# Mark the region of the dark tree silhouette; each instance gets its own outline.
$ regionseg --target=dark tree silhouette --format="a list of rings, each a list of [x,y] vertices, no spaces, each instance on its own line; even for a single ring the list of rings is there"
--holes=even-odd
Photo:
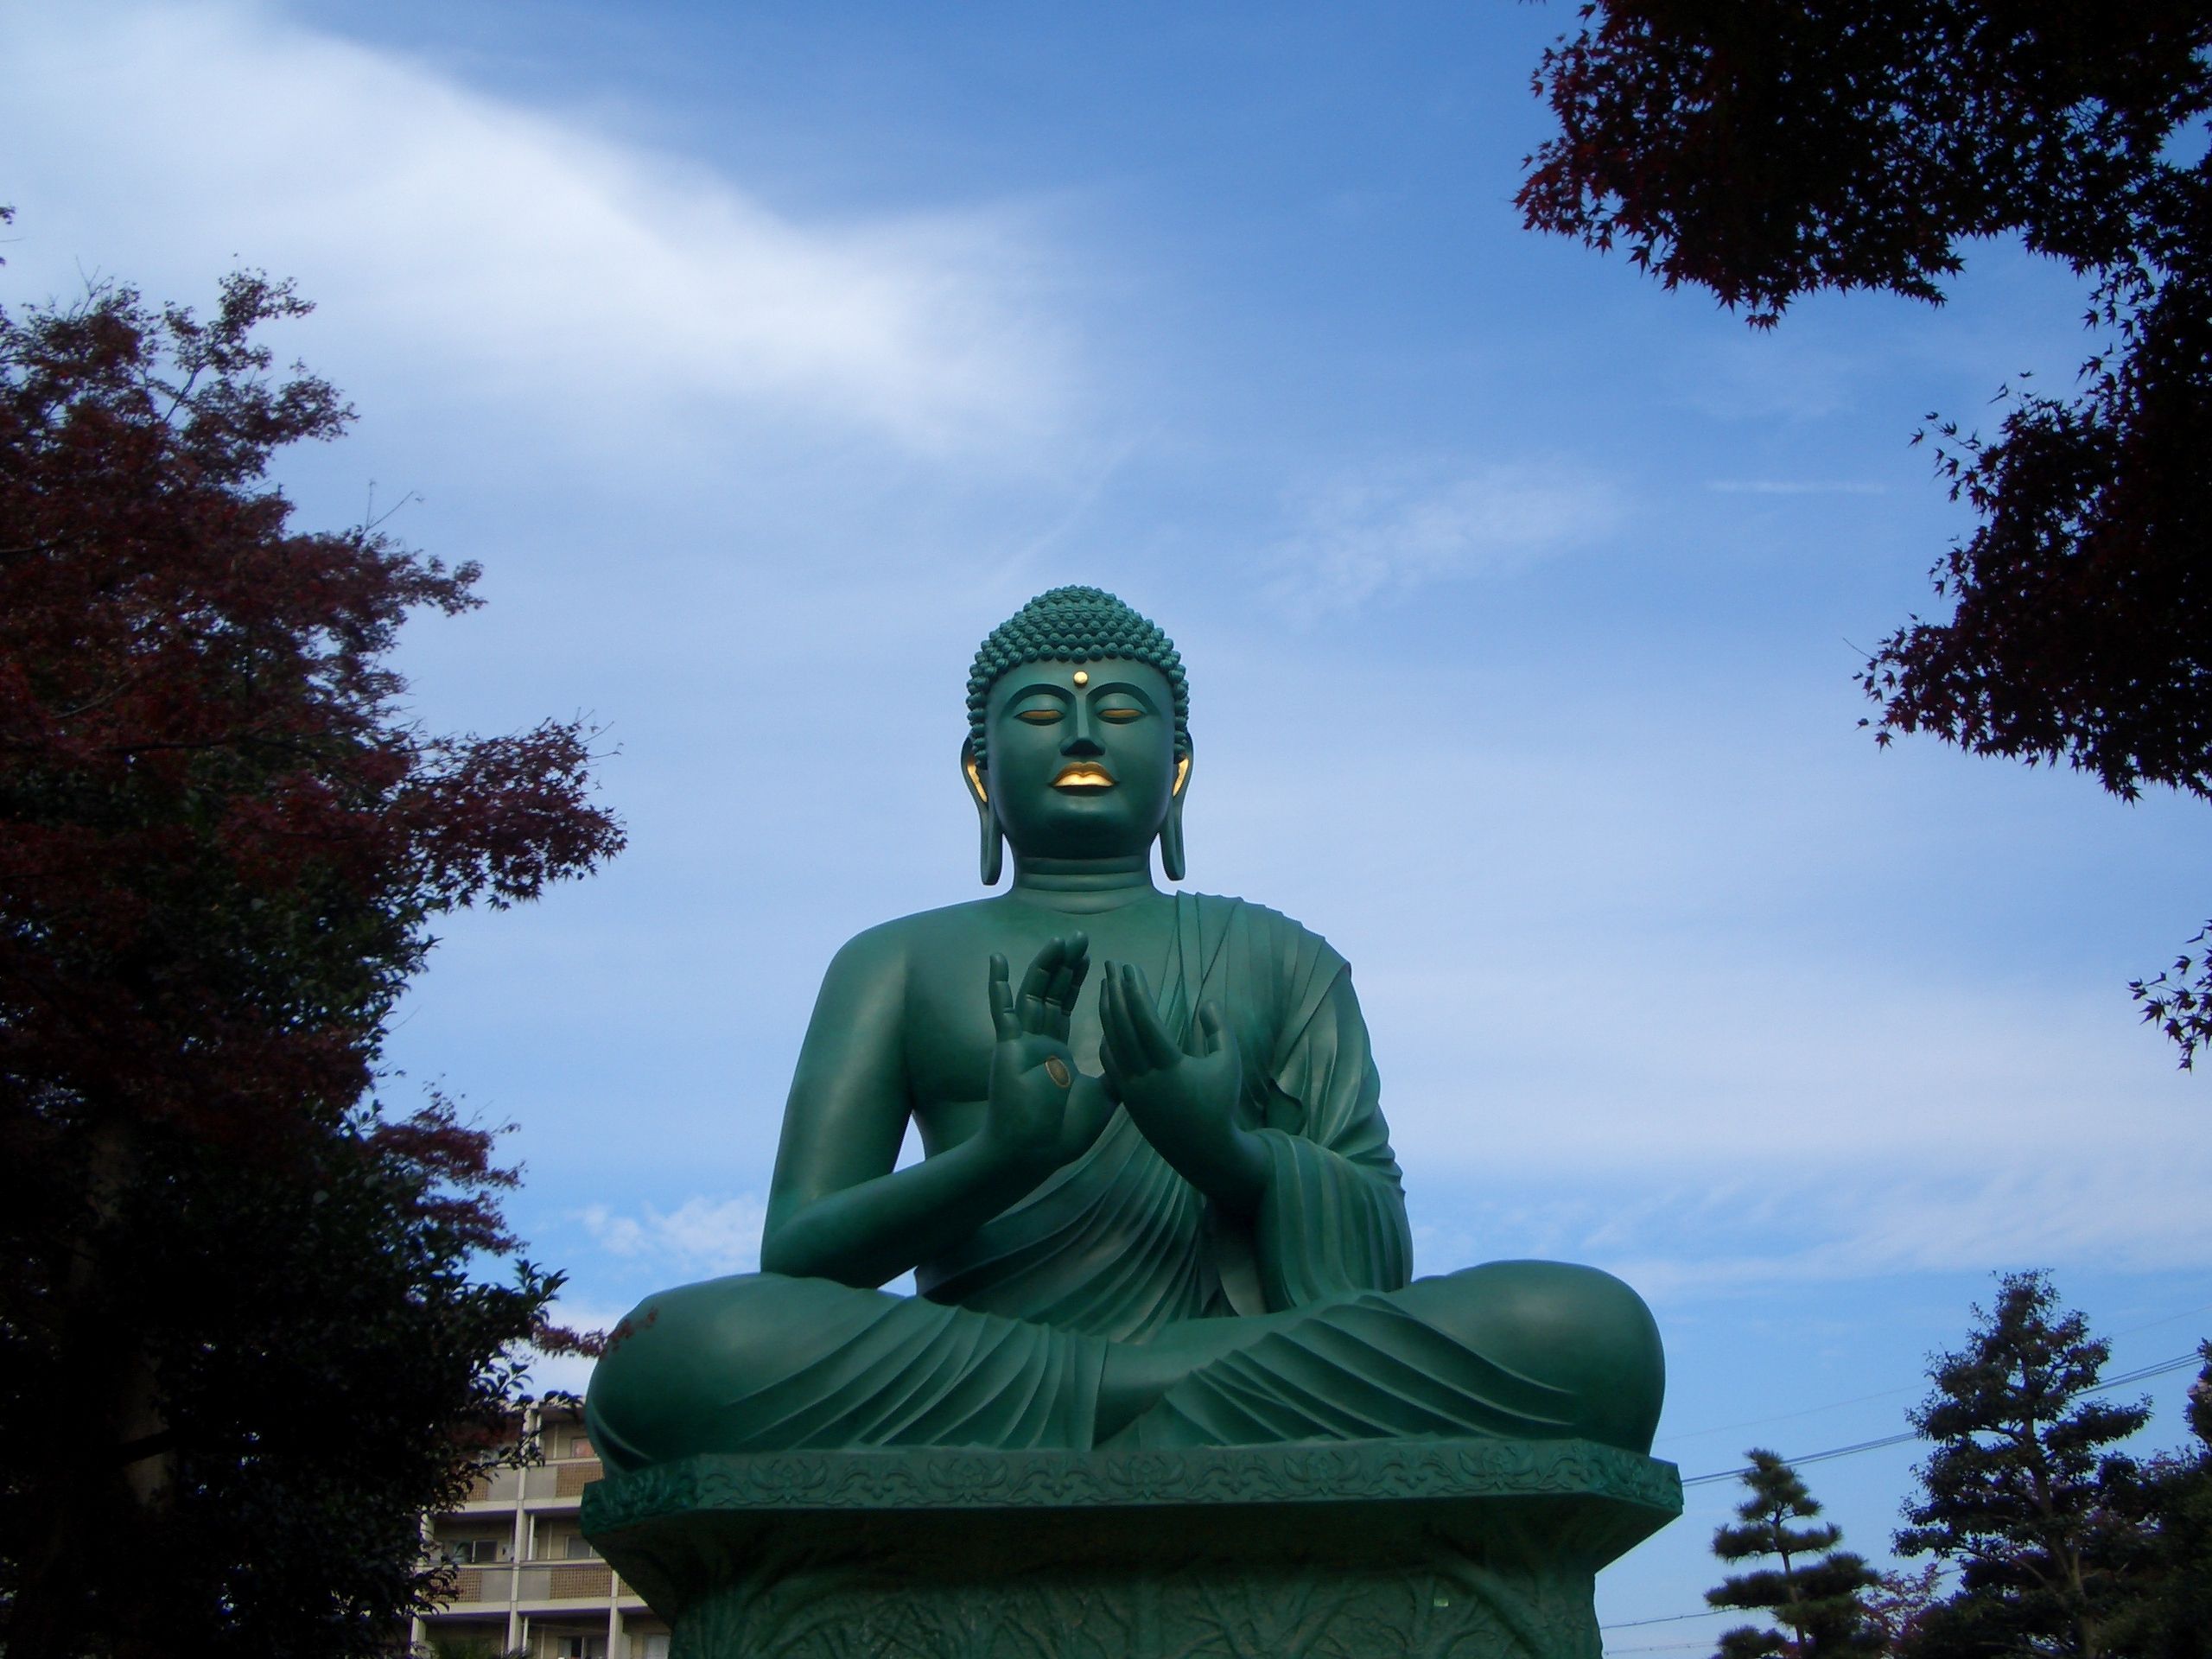
[[[1876,649],[1861,676],[1885,743],[1893,733],[1929,731],[1972,752],[2079,767],[2126,800],[2155,785],[2212,800],[2212,164],[2203,121],[2212,105],[2212,11],[2196,0],[2087,7],[2063,0],[1751,0],[1716,6],[1677,0],[1601,0],[1581,9],[1582,29],[1546,52],[1535,79],[1560,125],[1533,156],[1518,200],[1529,225],[1627,252],[1670,287],[1694,283],[1769,328],[1796,297],[1824,289],[1878,289],[1938,302],[1968,240],[2013,235],[2089,280],[2095,347],[2073,397],[2013,393],[1994,437],[1937,421],[1939,474],[1980,522],[1930,573],[1949,615],[1907,622]],[[2212,1033],[2212,950],[2197,950],[2133,990],[2187,1065]]]
[[[2034,1653],[2088,1659],[2113,1652],[2110,1626],[2131,1600],[2146,1541],[2136,1464],[2108,1448],[2149,1421],[2149,1406],[2090,1398],[2110,1351],[2078,1312],[2061,1311],[2047,1276],[2038,1272],[2003,1275],[1994,1306],[1974,1311],[1976,1324],[1965,1349],[1936,1357],[1930,1374],[1936,1388],[1911,1417],[1934,1450],[1918,1471],[1922,1493],[1908,1502],[1896,1545],[1901,1554],[1936,1556],[1958,1568],[1959,1591],[1923,1618],[1910,1649],[1915,1659],[1941,1659],[1992,1653]]]
[[[2141,1508],[2152,1531],[2149,1548],[2134,1572],[2135,1582],[2127,1604],[2113,1619],[2113,1650],[2137,1659],[2212,1659],[2212,1340],[2198,1344],[2202,1366],[2190,1393],[2186,1415],[2195,1445],[2149,1460],[2143,1471]]]
[[[0,1223],[8,1262],[0,1286],[0,1638],[11,1659],[98,1653],[370,1653],[435,1584],[417,1561],[416,1515],[455,1497],[516,1380],[509,1348],[537,1330],[559,1278],[519,1259],[496,1201],[515,1177],[492,1160],[493,1135],[438,1101],[396,1116],[372,1093],[386,1015],[431,944],[430,921],[460,905],[524,901],[614,852],[620,832],[587,798],[588,733],[569,722],[490,740],[434,734],[408,715],[386,657],[409,612],[468,608],[474,567],[444,568],[374,531],[302,532],[266,467],[283,445],[337,436],[350,416],[330,385],[301,371],[273,381],[257,329],[307,309],[285,285],[235,275],[209,318],[105,286],[73,305],[0,315]]]
[[[1839,1548],[1843,1532],[1834,1523],[1792,1524],[1816,1521],[1822,1509],[1794,1469],[1771,1451],[1752,1448],[1746,1453],[1751,1466],[1741,1476],[1749,1493],[1737,1507],[1738,1522],[1718,1529],[1712,1546],[1716,1557],[1731,1563],[1771,1559],[1775,1564],[1731,1576],[1706,1594],[1713,1607],[1764,1611],[1781,1629],[1746,1625],[1728,1629],[1718,1640],[1718,1659],[1840,1659],[1880,1651],[1880,1630],[1870,1622],[1864,1597],[1879,1580],[1861,1556]]]

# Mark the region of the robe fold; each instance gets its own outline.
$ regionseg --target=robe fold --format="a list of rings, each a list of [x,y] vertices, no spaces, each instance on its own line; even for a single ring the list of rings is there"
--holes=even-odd
[[[1259,1133],[1268,1160],[1264,1198],[1249,1221],[1222,1214],[1151,1147],[1126,1112],[1118,1110],[1091,1149],[950,1252],[917,1268],[918,1287],[929,1299],[1122,1340],[1142,1341],[1173,1321],[1278,1312],[1360,1291],[1398,1289],[1410,1281],[1410,1241],[1398,1170],[1379,1108],[1379,1083],[1342,957],[1320,938],[1273,911],[1239,900],[1178,893],[1175,936],[1155,979],[1157,1005],[1169,1031],[1183,1040],[1206,1001],[1220,1003],[1245,1057],[1242,1126]]]
[[[1174,935],[1154,984],[1166,1028],[1185,1039],[1201,1006],[1220,1004],[1244,1058],[1240,1121],[1266,1147],[1267,1179],[1255,1214],[1238,1217],[1211,1204],[1156,1153],[1122,1109],[1088,1152],[950,1250],[917,1268],[918,1298],[769,1274],[743,1275],[661,1293],[623,1320],[594,1374],[586,1407],[595,1445],[618,1470],[697,1452],[911,1446],[1085,1449],[1097,1443],[1101,1389],[1116,1346],[1142,1356],[1161,1383],[1113,1443],[1160,1447],[1345,1439],[1584,1435],[1645,1451],[1657,1415],[1662,1370],[1656,1329],[1633,1291],[1597,1271],[1539,1262],[1500,1262],[1414,1284],[1401,1178],[1379,1106],[1379,1082],[1344,960],[1321,938],[1274,912],[1236,899],[1178,893]]]

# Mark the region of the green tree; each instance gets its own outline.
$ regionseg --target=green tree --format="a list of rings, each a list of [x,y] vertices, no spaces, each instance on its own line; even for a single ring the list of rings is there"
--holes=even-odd
[[[2129,1602],[2147,1543],[2134,1460],[2107,1449],[2142,1427],[2151,1414],[2146,1402],[2119,1403],[2091,1397],[2110,1351],[2076,1311],[2062,1311],[2045,1273],[2005,1274],[1993,1307],[1973,1310],[1976,1323],[1966,1348],[1936,1357],[1929,1374],[1936,1388],[1910,1418],[1934,1449],[1917,1471],[1922,1491],[1903,1510],[1909,1525],[1896,1536],[1900,1554],[1936,1556],[1958,1570],[1959,1589],[1923,1618],[1910,1650],[1917,1659],[1994,1653],[2030,1653],[2092,1659],[2113,1652],[2111,1626]]]
[[[338,436],[351,415],[329,385],[300,371],[276,381],[259,329],[306,310],[286,286],[238,275],[208,318],[105,286],[76,304],[0,315],[0,1642],[10,1659],[179,1652],[264,1655],[378,1653],[439,1580],[419,1560],[418,1514],[454,1502],[504,1419],[520,1343],[537,1333],[559,1278],[520,1258],[497,1200],[516,1178],[493,1160],[493,1135],[441,1103],[388,1113],[375,1095],[386,1018],[431,944],[430,924],[461,905],[523,902],[613,853],[620,831],[588,798],[588,734],[569,722],[489,739],[435,734],[414,718],[386,658],[410,612],[467,610],[475,570],[422,557],[371,529],[301,531],[267,468],[283,445]]]
[[[2212,799],[2212,474],[2203,435],[2212,426],[2212,156],[2203,143],[2212,99],[2212,10],[2197,0],[2143,0],[2100,8],[2067,0],[1597,0],[1581,8],[1581,31],[1546,51],[1535,80],[1560,128],[1535,154],[1518,199],[1528,224],[1627,254],[1668,284],[1696,283],[1766,328],[1800,296],[1870,288],[1937,303],[1972,242],[2011,235],[2086,278],[2094,344],[2074,397],[2004,394],[2005,414],[1992,438],[1942,423],[1938,472],[1980,521],[1930,572],[1948,617],[1908,621],[1873,652],[1861,683],[1878,707],[1879,736],[1926,730],[1974,753],[2080,767],[2124,799],[2158,785]],[[2145,1014],[2176,1042],[2184,1065],[2212,1035],[2212,949],[2134,987]]]
[[[1730,1629],[1719,1638],[1719,1659],[1833,1659],[1880,1651],[1880,1632],[1870,1623],[1863,1596],[1879,1581],[1861,1556],[1839,1548],[1842,1530],[1832,1522],[1796,1526],[1793,1522],[1816,1522],[1822,1510],[1796,1471],[1772,1452],[1754,1447],[1746,1453],[1751,1464],[1742,1478],[1749,1493],[1737,1508],[1738,1522],[1718,1529],[1712,1543],[1714,1555],[1729,1563],[1773,1558],[1777,1564],[1732,1576],[1706,1594],[1713,1607],[1765,1611],[1782,1630],[1748,1625]]]
[[[2202,1368],[2190,1393],[2186,1415],[2196,1446],[2154,1458],[2143,1471],[2141,1509],[2152,1535],[2129,1603],[2113,1620],[2113,1649],[2132,1659],[2212,1659],[2212,1341],[2198,1345]]]

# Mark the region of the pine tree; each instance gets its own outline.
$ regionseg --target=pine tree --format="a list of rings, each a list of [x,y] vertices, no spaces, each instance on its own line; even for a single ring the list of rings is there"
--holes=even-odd
[[[1713,1607],[1767,1611],[1782,1630],[1745,1625],[1728,1630],[1719,1640],[1719,1659],[1832,1659],[1879,1651],[1880,1634],[1869,1622],[1862,1595],[1878,1580],[1860,1555],[1838,1548],[1842,1530],[1832,1522],[1796,1527],[1790,1522],[1816,1520],[1822,1510],[1794,1469],[1772,1452],[1755,1447],[1746,1453],[1751,1465],[1742,1476],[1750,1493],[1738,1507],[1738,1522],[1717,1529],[1713,1546],[1714,1555],[1731,1563],[1767,1557],[1777,1558],[1780,1565],[1735,1574],[1706,1594]]]
[[[2199,1344],[2202,1367],[2190,1393],[2186,1416],[2196,1445],[2153,1459],[2144,1471],[2142,1510],[2150,1526],[2147,1554],[2134,1574],[2135,1587],[2111,1624],[2113,1651],[2143,1659],[2212,1659],[2212,1340]]]
[[[1910,1417],[1936,1449],[1918,1471],[1923,1493],[1904,1510],[1910,1525],[1896,1536],[1899,1554],[1936,1556],[1958,1567],[1961,1588],[1925,1620],[1913,1646],[1918,1659],[1994,1652],[2047,1654],[2063,1659],[2098,1659],[2113,1650],[2107,1627],[2132,1599],[2131,1574],[2147,1550],[2139,1471],[2132,1459],[2104,1449],[2139,1430],[2149,1419],[2148,1403],[2121,1404],[2090,1398],[2110,1347],[2090,1335],[2082,1313],[2058,1309],[2056,1294],[2042,1271],[2003,1275],[1995,1307],[1974,1310],[1977,1323],[1966,1349],[1936,1357],[1930,1374],[1936,1388]]]

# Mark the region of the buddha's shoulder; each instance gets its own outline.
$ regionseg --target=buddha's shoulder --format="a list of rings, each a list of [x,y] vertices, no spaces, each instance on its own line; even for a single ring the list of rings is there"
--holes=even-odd
[[[989,898],[966,901],[895,918],[864,930],[849,939],[837,953],[838,962],[853,966],[901,963],[918,955],[926,956],[950,943],[964,940],[988,927],[993,900]]]
[[[1236,897],[1187,892],[1178,896],[1197,904],[1202,932],[1241,926],[1266,939],[1277,949],[1333,953],[1333,949],[1320,933],[1285,913],[1257,901]]]

